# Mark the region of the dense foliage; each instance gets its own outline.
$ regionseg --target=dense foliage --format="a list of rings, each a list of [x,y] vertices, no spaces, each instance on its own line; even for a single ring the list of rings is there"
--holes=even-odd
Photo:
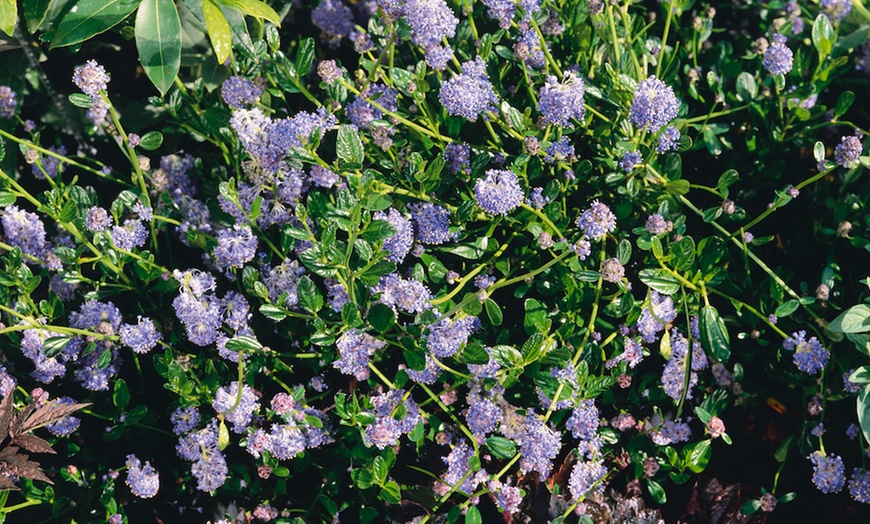
[[[331,0],[294,2],[241,0],[40,0],[0,2],[0,28],[7,34],[0,57],[0,351],[0,430],[0,519],[90,522],[193,521],[366,522],[654,522],[684,518],[710,522],[717,499],[734,523],[811,511],[821,491],[825,514],[867,518],[870,484],[865,451],[870,439],[870,296],[867,154],[870,13],[860,0],[700,3],[689,0],[622,2],[546,0]]]

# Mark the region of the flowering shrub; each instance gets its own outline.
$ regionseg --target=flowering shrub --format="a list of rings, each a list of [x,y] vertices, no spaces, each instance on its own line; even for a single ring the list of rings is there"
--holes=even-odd
[[[0,459],[0,516],[84,522],[178,521],[383,522],[584,522],[704,519],[698,497],[729,495],[732,519],[808,511],[818,491],[863,516],[870,498],[865,448],[870,441],[870,309],[863,303],[867,256],[866,106],[854,103],[868,87],[870,13],[859,0],[711,6],[682,1],[609,3],[544,0],[330,0],[300,2],[233,0],[115,2],[81,0],[0,5],[0,26],[18,45],[4,54],[0,91],[0,334],[0,425],[6,433]],[[735,492],[723,489],[716,477],[740,484]],[[21,450],[58,454],[30,460]],[[740,456],[756,469],[739,473]]]

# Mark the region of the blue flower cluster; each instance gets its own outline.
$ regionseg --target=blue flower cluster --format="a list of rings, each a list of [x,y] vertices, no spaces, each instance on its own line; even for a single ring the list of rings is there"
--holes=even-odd
[[[486,65],[480,57],[476,57],[474,61],[467,61],[462,64],[462,73],[444,82],[439,92],[439,100],[449,115],[464,117],[470,121],[476,121],[478,117],[489,111],[494,111],[498,98],[486,73]]]
[[[486,177],[476,181],[474,188],[475,200],[482,209],[491,214],[504,216],[522,204],[524,197],[523,191],[515,174],[511,171],[490,169],[486,173]]]
[[[800,330],[784,341],[783,345],[784,349],[794,352],[793,361],[798,369],[810,375],[814,375],[820,372],[825,366],[831,354],[823,347],[818,339],[814,335],[807,341],[805,330]]]
[[[584,81],[570,71],[565,73],[561,83],[555,76],[549,76],[546,83],[540,90],[538,103],[537,107],[547,123],[563,127],[571,125],[571,120],[583,121],[585,114],[584,100],[585,92],[585,86]]]
[[[371,357],[377,350],[382,348],[387,344],[383,341],[376,339],[370,335],[355,328],[351,328],[343,333],[335,343],[340,357],[333,362],[333,366],[346,374],[353,375],[359,380],[365,380],[370,374],[368,366]]]
[[[780,74],[786,74],[792,70],[793,66],[793,52],[785,45],[786,39],[785,35],[774,34],[772,38],[773,42],[769,46],[765,52],[762,62],[763,67],[770,73],[775,75]]]
[[[656,132],[667,124],[677,116],[679,104],[672,88],[654,76],[652,76],[639,83],[636,89],[629,114],[630,121],[644,131]]]
[[[589,208],[583,211],[576,220],[576,225],[583,230],[585,236],[592,240],[601,240],[606,234],[614,231],[616,227],[616,218],[608,206],[596,200],[591,204]]]

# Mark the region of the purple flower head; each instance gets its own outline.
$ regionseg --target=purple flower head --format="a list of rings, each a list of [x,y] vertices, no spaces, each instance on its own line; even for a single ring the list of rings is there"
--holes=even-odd
[[[661,214],[655,213],[657,214],[650,215],[647,220],[645,226],[646,230],[651,234],[656,235],[660,235],[666,233],[668,230],[668,223]]]
[[[435,245],[444,243],[454,237],[448,230],[449,226],[450,211],[442,207],[430,202],[424,202],[422,203],[415,203],[408,206],[417,236],[417,240],[422,243]]]
[[[774,34],[772,38],[772,42],[765,52],[762,62],[763,67],[770,73],[775,75],[789,73],[793,67],[793,52],[785,45],[786,37],[779,34]]]
[[[446,318],[430,326],[427,332],[424,333],[423,338],[429,351],[435,356],[439,358],[446,358],[455,355],[467,341],[470,334],[478,329],[480,322],[476,317],[464,317],[457,320]]]
[[[834,153],[834,159],[837,164],[845,168],[850,169],[857,167],[859,163],[859,158],[862,152],[862,145],[860,137],[854,136],[845,136],[841,138],[841,142],[836,147]]]
[[[664,368],[662,378],[663,389],[668,396],[678,402],[682,396],[685,380],[688,351],[688,340],[674,328],[671,337],[671,343],[672,351],[671,356]],[[692,369],[685,398],[692,399],[692,390],[698,381],[698,376],[695,372],[700,366],[706,367],[705,362],[696,362],[696,357],[700,357],[697,351],[693,351]]]
[[[354,29],[353,14],[350,8],[346,6],[339,0],[323,0],[311,11],[311,19],[314,24],[325,33],[337,41],[344,37],[350,36]]]
[[[453,142],[445,147],[444,158],[449,172],[455,175],[461,173],[470,174],[471,150],[467,144],[457,143]]]
[[[117,225],[113,226],[111,233],[112,242],[117,248],[128,251],[132,250],[135,247],[140,247],[144,245],[148,236],[148,230],[139,219],[129,219],[124,221],[124,226]]]
[[[339,183],[340,179],[340,176],[328,169],[318,165],[311,166],[310,175],[310,179],[316,186],[328,189]]]
[[[448,468],[441,480],[450,487],[457,486],[457,491],[470,495],[474,492],[478,484],[487,480],[484,472],[473,473],[469,471],[469,461],[475,454],[474,449],[463,439],[455,446],[447,456],[442,459]]]
[[[347,107],[347,114],[350,121],[355,125],[361,128],[370,129],[373,121],[382,119],[384,114],[380,107],[392,113],[397,110],[397,97],[398,93],[395,89],[379,84],[370,84],[367,88],[358,95]],[[372,104],[373,101],[378,107]],[[372,99],[372,103],[367,100]]]
[[[848,483],[849,493],[855,501],[870,505],[870,472],[854,467],[851,478]]]
[[[588,461],[578,461],[573,468],[569,481],[569,489],[572,496],[575,500],[589,495],[593,491],[599,493],[603,493],[606,485],[604,481],[608,471],[601,460],[590,460]]]
[[[24,211],[13,204],[0,211],[0,220],[3,226],[6,243],[20,248],[25,253],[37,257],[41,257],[45,250],[45,244],[46,234],[44,225],[37,214]]]
[[[635,150],[630,152],[626,152],[620,162],[620,166],[626,173],[630,173],[634,168],[637,165],[642,163],[642,157],[639,151]]]
[[[3,85],[5,86],[0,86],[0,117],[7,119],[11,119],[15,115],[15,111],[17,106],[17,94],[10,87]]]
[[[625,270],[623,266],[617,258],[613,257],[607,259],[602,262],[600,271],[603,280],[612,283],[617,283],[621,281],[625,274]]]
[[[226,104],[233,108],[238,109],[250,106],[256,103],[262,94],[263,90],[253,82],[241,76],[233,75],[226,79],[221,86],[221,96]]]
[[[546,150],[545,162],[554,164],[563,161],[572,162],[576,159],[574,147],[568,142],[568,138],[566,136],[562,136],[559,140],[553,142]]]
[[[546,61],[546,57],[537,33],[526,21],[518,23],[520,34],[513,48],[515,56],[523,61],[529,68],[536,69],[541,69],[544,65]]]
[[[139,316],[137,325],[122,324],[119,331],[121,342],[126,346],[131,348],[135,353],[142,354],[147,353],[157,345],[161,338],[161,334],[157,331],[153,323],[150,319]]]
[[[365,380],[369,375],[368,365],[371,357],[377,350],[383,348],[386,343],[356,329],[349,329],[340,336],[336,344],[340,359],[333,362],[333,366],[343,373],[354,376],[359,380]]]
[[[73,75],[73,82],[82,92],[92,97],[99,97],[101,91],[107,90],[107,84],[110,80],[110,75],[105,71],[104,67],[100,65],[94,60],[89,60],[84,64],[75,68]]]
[[[64,166],[56,157],[49,155],[40,155],[38,162],[34,163],[31,168],[31,172],[36,179],[43,180],[47,178],[55,179],[59,173],[63,172]],[[66,155],[68,150],[62,145],[58,146],[50,146],[47,150],[62,155]]]
[[[520,450],[522,457],[520,461],[520,468],[525,472],[537,471],[541,478],[548,478],[552,467],[552,461],[558,454],[561,447],[560,434],[547,426],[545,422],[532,411],[525,417],[524,431],[519,440]]]
[[[816,451],[809,457],[814,466],[812,481],[821,492],[826,493],[836,493],[842,490],[845,484],[844,465],[842,458],[834,454],[824,455],[820,451]]]
[[[503,216],[521,205],[524,197],[523,191],[518,181],[516,174],[511,171],[491,169],[487,171],[485,179],[478,179],[474,187],[475,200],[482,209],[490,214]]]
[[[463,73],[448,80],[443,83],[439,92],[439,99],[449,115],[465,117],[468,121],[476,121],[478,117],[495,108],[498,98],[486,73],[486,66],[481,58],[477,57],[474,61],[467,61],[462,64]]]
[[[126,464],[127,468],[127,476],[126,483],[134,495],[141,498],[150,498],[155,496],[159,489],[159,474],[150,464],[147,460],[143,466],[140,461],[136,456],[131,454],[127,458]]]
[[[402,434],[410,433],[420,421],[420,412],[419,408],[412,398],[408,397],[404,402],[405,413],[401,420],[397,420],[394,415],[405,394],[404,389],[392,390],[371,398],[376,417],[375,423],[367,427],[364,434],[364,442],[368,445],[373,445],[380,449],[390,446],[395,445]]]
[[[239,383],[236,381],[227,386],[219,387],[212,405],[216,412],[225,416],[225,420],[233,425],[231,429],[236,433],[243,434],[246,432],[246,428],[250,423],[255,412],[259,410],[260,405],[256,394],[253,389],[245,384],[242,385],[241,395],[239,395]]]
[[[492,19],[497,21],[500,28],[506,30],[510,29],[515,13],[515,3],[510,0],[482,0],[487,9],[488,16]]]
[[[654,430],[650,433],[651,438],[655,444],[664,446],[672,443],[683,442],[687,442],[691,437],[691,431],[688,425],[680,420],[674,421],[670,420],[666,420],[660,429]]]
[[[670,151],[677,151],[679,145],[681,134],[674,126],[667,126],[658,139],[658,142],[656,147],[656,151],[661,154]]]
[[[372,294],[380,294],[380,302],[399,310],[411,314],[422,312],[430,308],[429,301],[432,297],[431,291],[422,283],[414,279],[403,279],[398,274],[392,273],[382,277],[377,285],[371,288]]]
[[[193,430],[199,425],[200,417],[198,409],[194,406],[188,406],[190,407],[183,408],[179,407],[171,414],[170,419],[173,426],[173,432],[177,435],[183,435]]]
[[[609,369],[617,365],[622,361],[625,361],[628,365],[632,369],[638,365],[643,359],[643,348],[639,342],[626,336],[624,338],[624,352],[614,357],[606,362],[606,368]]]
[[[614,231],[616,227],[616,218],[608,206],[596,200],[576,219],[576,225],[583,230],[585,236],[592,240],[599,240],[606,236],[606,234]]]
[[[478,399],[470,404],[466,417],[469,429],[475,437],[482,437],[494,431],[498,426],[502,419],[502,411],[495,402],[487,399]]]
[[[412,31],[411,36],[412,41],[425,49],[433,45],[440,45],[444,38],[451,38],[455,36],[455,32],[459,21],[444,0],[408,0],[405,5],[406,20]]]
[[[497,507],[504,513],[508,514],[512,514],[519,510],[519,507],[522,501],[522,493],[519,487],[504,485],[496,481],[491,481],[488,486],[491,492],[495,493]]]
[[[297,292],[299,279],[305,271],[304,267],[301,267],[298,261],[287,258],[280,264],[269,270],[264,279],[264,283],[268,289],[270,299],[274,301],[280,301],[282,296],[285,307],[294,307],[298,302],[298,296]]]
[[[419,370],[408,368],[405,371],[410,379],[418,383],[430,385],[436,382],[442,373],[442,369],[439,365],[438,360],[429,353],[425,353],[425,363],[423,369]]]
[[[637,322],[637,327],[638,331],[642,336],[645,342],[650,343],[654,342],[658,338],[657,334],[665,328],[665,324],[673,322],[676,317],[676,311],[672,299],[668,296],[660,294],[654,290],[650,292],[650,303],[648,307],[644,307]]]
[[[783,348],[789,351],[794,351],[793,361],[798,369],[810,375],[814,375],[821,371],[825,366],[829,358],[830,354],[821,344],[817,338],[813,336],[806,340],[806,332],[802,330],[792,334],[789,338],[784,341]]]
[[[821,6],[827,15],[835,22],[839,22],[845,18],[851,11],[852,6],[850,0],[821,0]]]
[[[585,85],[582,79],[576,76],[571,72],[566,72],[561,84],[555,76],[549,76],[546,83],[540,90],[538,108],[547,123],[563,127],[571,125],[571,120],[583,121],[585,114],[584,100],[585,90]]]
[[[413,227],[410,221],[403,217],[401,213],[391,207],[387,213],[381,212],[376,212],[373,219],[380,220],[385,220],[396,229],[396,233],[383,241],[383,249],[388,252],[387,259],[397,264],[401,264],[412,247],[414,239],[414,232]]]
[[[595,436],[599,426],[599,411],[592,399],[586,399],[580,401],[574,409],[566,424],[566,428],[570,430],[574,438],[582,440],[590,440]]]
[[[637,87],[630,110],[629,117],[630,121],[643,130],[654,133],[666,125],[677,116],[679,103],[674,93],[673,89],[654,76],[642,81]]]
[[[218,243],[213,252],[217,266],[223,268],[240,268],[253,259],[256,253],[258,242],[257,237],[253,233],[249,226],[236,224],[232,229],[225,229],[218,232],[217,237]]]

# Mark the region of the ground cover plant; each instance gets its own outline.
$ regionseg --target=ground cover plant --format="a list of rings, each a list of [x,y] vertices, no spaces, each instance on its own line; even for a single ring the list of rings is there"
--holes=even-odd
[[[870,495],[867,447],[870,442],[870,236],[867,134],[870,12],[860,0],[741,2],[553,0],[299,0],[37,0],[0,2],[0,323],[0,521],[20,522],[771,522],[813,518],[866,522]]]

